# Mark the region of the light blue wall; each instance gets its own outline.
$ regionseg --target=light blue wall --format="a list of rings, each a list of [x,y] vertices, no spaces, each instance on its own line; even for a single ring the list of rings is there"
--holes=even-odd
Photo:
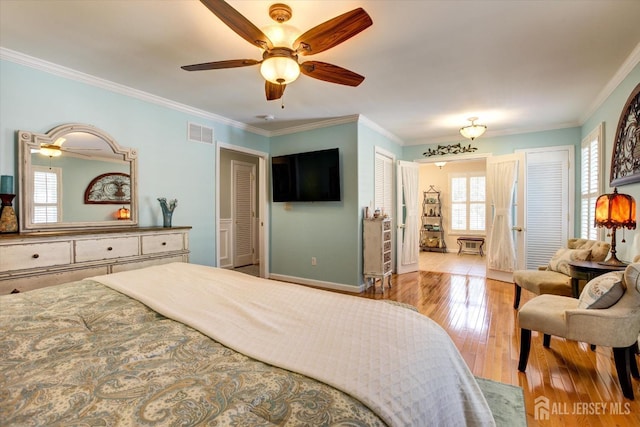
[[[433,151],[439,145],[447,146],[460,143],[464,146],[470,145],[477,148],[476,154],[486,153],[490,153],[494,155],[500,155],[512,153],[516,150],[530,148],[528,149],[553,146],[568,145],[580,146],[580,127],[562,129],[513,135],[489,137],[491,136],[483,136],[473,141],[462,141],[462,136],[459,140],[443,143],[436,144],[405,146],[403,152],[403,158],[409,161],[428,158],[422,154],[430,147]]]
[[[271,203],[271,271],[277,274],[355,286],[362,284],[361,229],[362,210],[373,198],[374,148],[378,146],[405,160],[421,159],[426,148],[436,148],[438,144],[402,147],[361,122],[356,122],[289,135],[268,138],[220,122],[54,75],[7,61],[0,62],[0,174],[17,175],[16,129],[45,132],[62,123],[80,122],[94,125],[104,130],[123,146],[137,148],[139,155],[140,226],[154,226],[163,223],[157,197],[177,198],[179,203],[174,215],[174,225],[191,225],[191,259],[194,263],[216,265],[215,186],[215,146],[188,142],[186,138],[186,123],[190,121],[214,128],[217,141],[275,155],[336,147],[340,148],[342,181],[342,202],[292,203],[290,211],[281,203]],[[640,67],[636,68],[582,127],[499,137],[483,137],[472,144],[479,148],[477,153],[507,154],[517,149],[572,144],[578,148],[582,137],[603,120],[606,125],[606,172],[608,176],[615,129],[622,108],[633,88],[640,80]],[[640,199],[640,183],[619,189]],[[311,257],[317,257],[318,265],[311,267]],[[631,241],[634,235],[627,232],[627,240]],[[627,250],[619,241],[620,251]],[[577,191],[580,180],[576,175]]]
[[[624,107],[633,90],[640,82],[640,64],[638,64],[585,123],[582,127],[581,138],[585,137],[600,124],[604,122],[605,136],[604,164],[605,168],[603,178],[605,185],[604,191],[608,193],[614,191],[609,186],[611,161],[613,153],[617,126]],[[637,229],[633,231],[624,231],[626,242],[622,242],[623,232],[617,232],[617,255],[620,260],[631,261],[634,255],[640,254],[640,234]],[[619,192],[631,195],[635,198],[636,203],[640,202],[640,183],[634,183],[617,188]],[[633,246],[634,240],[639,240],[635,242],[637,246]]]
[[[315,202],[271,203],[271,273],[329,282],[351,286],[359,285],[357,274],[357,267],[361,262],[358,256],[358,244],[360,237],[358,226],[358,164],[357,125],[355,122],[321,129],[312,130],[289,135],[273,137],[271,141],[271,155],[274,156],[339,147],[340,158],[341,190],[341,202]],[[311,266],[311,257],[317,257],[317,266]]]
[[[21,129],[43,133],[60,124],[76,122],[94,125],[111,135],[120,145],[138,149],[139,223],[141,227],[162,225],[162,216],[157,197],[178,198],[178,206],[173,216],[173,225],[189,225],[193,227],[190,235],[191,261],[198,264],[216,265],[215,188],[215,145],[187,142],[187,122],[191,121],[214,128],[217,140],[261,151],[268,151],[268,138],[181,111],[54,75],[8,61],[0,61],[0,174],[17,175],[16,130]]]
[[[571,127],[562,129],[528,133],[515,135],[488,137],[483,136],[472,142],[468,141],[462,143],[463,147],[470,145],[478,149],[473,153],[500,155],[512,153],[517,150],[570,145],[574,146],[575,158],[572,163],[575,176],[576,189],[574,235],[580,235],[580,217],[580,194],[579,190],[580,176],[580,169],[574,166],[579,164],[580,157],[581,127]],[[404,158],[408,160],[422,159],[426,158],[423,154],[430,147],[433,151],[439,145],[447,145],[461,143],[459,141],[428,145],[405,147],[404,152]]]
[[[375,153],[376,147],[384,150],[395,156],[396,160],[402,159],[402,146],[387,137],[364,123],[359,122],[358,127],[358,204],[359,208],[358,215],[358,225],[359,235],[362,236],[362,221],[364,214],[364,206],[370,206],[375,197]],[[359,261],[358,266],[358,279],[362,281],[363,264]],[[362,261],[362,242],[360,241],[358,248],[358,259]],[[396,230],[397,214],[392,216],[392,229]],[[395,234],[393,237],[395,243]]]

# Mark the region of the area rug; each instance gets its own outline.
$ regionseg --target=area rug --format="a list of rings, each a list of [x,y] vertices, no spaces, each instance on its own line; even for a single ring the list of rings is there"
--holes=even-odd
[[[526,413],[524,402],[524,394],[522,388],[482,378],[475,377],[488,403],[491,410],[497,426],[514,427],[527,426]]]

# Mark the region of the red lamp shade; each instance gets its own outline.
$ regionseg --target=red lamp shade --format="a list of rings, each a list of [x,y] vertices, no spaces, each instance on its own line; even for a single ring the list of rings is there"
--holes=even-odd
[[[123,220],[130,219],[130,210],[126,208],[124,206],[118,210],[116,215],[118,220]]]
[[[601,263],[601,264],[618,266],[625,265],[625,263],[616,258],[616,228],[636,229],[636,205],[633,197],[626,194],[619,194],[616,187],[613,193],[599,196],[596,202],[594,225],[597,227],[604,227],[611,230],[611,256],[608,260]]]

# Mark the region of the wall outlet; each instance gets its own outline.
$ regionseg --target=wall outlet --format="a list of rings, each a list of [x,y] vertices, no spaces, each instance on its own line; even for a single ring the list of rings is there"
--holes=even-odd
[[[312,257],[311,260],[311,264],[312,266],[316,266],[317,265],[317,261],[316,257]]]

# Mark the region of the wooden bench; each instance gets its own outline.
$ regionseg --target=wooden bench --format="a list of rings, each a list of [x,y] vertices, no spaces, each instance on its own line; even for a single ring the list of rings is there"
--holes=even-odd
[[[486,240],[482,237],[460,237],[456,239],[459,246],[458,254],[465,253],[469,253],[478,254],[483,257],[483,247]],[[468,247],[467,243],[472,243],[470,242],[476,243],[472,247]]]

